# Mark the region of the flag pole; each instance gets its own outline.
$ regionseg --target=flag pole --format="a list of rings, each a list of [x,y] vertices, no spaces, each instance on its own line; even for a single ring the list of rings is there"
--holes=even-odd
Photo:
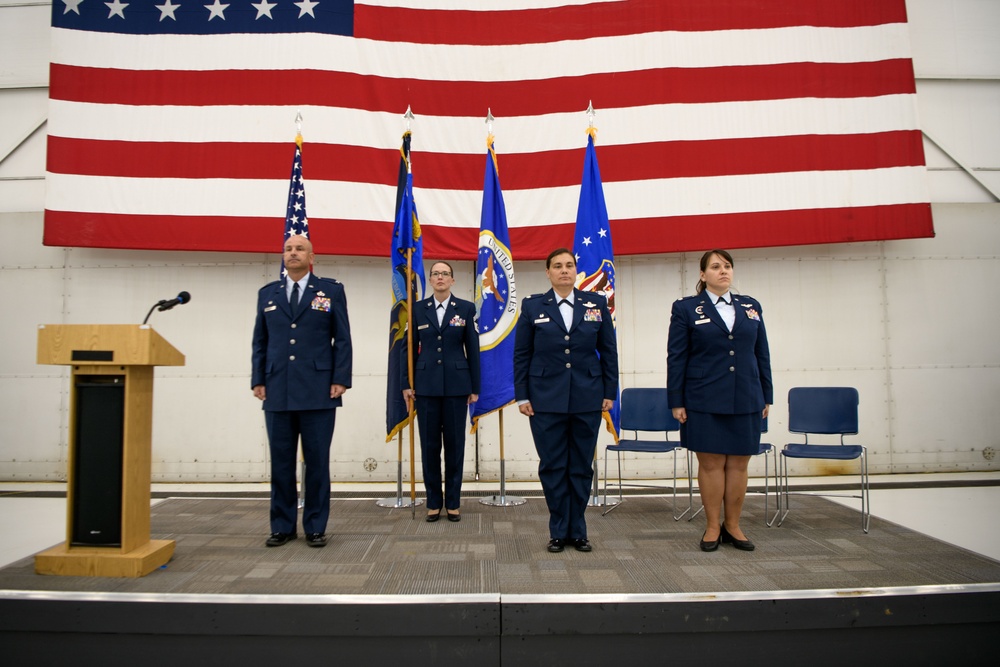
[[[415,407],[412,401],[404,400],[405,417],[389,412],[392,421],[387,420],[387,442],[395,435],[397,439],[397,486],[395,499],[381,499],[376,502],[377,506],[396,509],[421,504],[415,497],[413,468],[411,464],[411,498],[408,502],[403,495],[403,422],[409,423],[411,463],[413,459],[413,423]],[[413,262],[415,257],[419,260],[420,252],[411,245],[404,250],[393,245],[393,252],[406,257],[406,268],[398,267],[407,283],[405,306],[401,299],[394,302],[394,318],[390,329],[398,328],[406,338],[408,344],[412,343],[413,337],[408,325],[409,316],[412,311],[413,291]],[[404,116],[406,126],[400,151],[401,155],[400,181],[397,191],[397,218],[394,230],[394,239],[403,232],[398,228],[403,224],[409,224],[411,233],[415,222],[415,211],[409,211],[409,219],[403,220],[406,215],[400,207],[404,205],[410,185],[408,181],[411,174],[409,148],[410,125],[414,116],[409,105]],[[408,345],[406,376],[412,387],[413,369],[413,348]],[[394,283],[393,294],[398,295],[403,288]],[[403,240],[412,245],[412,234],[407,234]],[[390,359],[389,370],[399,375],[399,370],[394,368]],[[395,345],[394,341],[390,340],[390,355]],[[393,254],[393,269],[395,277],[395,254]],[[411,513],[411,517],[415,517],[415,509]],[[390,392],[392,383],[390,378]]]
[[[403,435],[402,431],[399,431],[397,439],[397,506],[405,506],[402,502],[402,467],[403,445]]]
[[[592,481],[592,488],[588,506],[599,507],[617,505],[619,501],[614,498],[609,498],[606,494],[607,483],[605,480],[605,496],[600,496],[599,455],[596,446],[592,463],[593,472]],[[596,145],[597,129],[594,124],[596,113],[591,100],[586,111],[588,118],[588,127],[586,132]],[[610,413],[602,410],[602,418],[608,425],[613,425]],[[617,433],[614,433],[615,443],[618,439]],[[613,426],[610,426],[610,430],[614,431]]]
[[[413,387],[414,372],[413,343],[413,331],[411,315],[413,311],[412,275],[412,260],[413,248],[407,248],[407,309],[408,315],[407,338],[407,362],[410,387]],[[415,474],[414,451],[414,419],[415,415],[414,404],[414,398],[408,399],[408,427],[409,443],[411,519],[415,519]]]
[[[412,268],[413,246],[407,248],[407,357],[409,386],[414,388],[414,358],[412,316],[413,312],[413,272]],[[410,487],[411,519],[415,519],[416,496],[415,487],[414,437],[415,399],[411,398],[408,402],[408,421],[410,476]],[[414,117],[410,105],[404,115],[406,122],[406,131],[410,132],[411,121]],[[406,159],[407,172],[412,174],[411,156],[407,154]],[[412,225],[412,220],[406,222]]]
[[[296,146],[296,158],[293,164],[292,175],[289,186],[289,206],[286,212],[284,232],[282,238],[282,247],[287,239],[293,235],[309,236],[308,219],[305,214],[304,187],[301,191],[302,205],[302,218],[301,222],[292,217],[292,193],[296,170],[296,162],[298,166],[298,172],[301,180],[301,158],[303,143],[302,131],[303,119],[301,111],[297,111],[294,121],[296,130],[295,142]],[[305,490],[306,468],[304,457],[299,449],[298,453],[299,461],[299,472],[298,479],[299,489],[297,505],[301,510],[305,505]],[[287,275],[283,257],[282,258],[280,276],[283,281]],[[310,273],[314,268],[310,263]]]

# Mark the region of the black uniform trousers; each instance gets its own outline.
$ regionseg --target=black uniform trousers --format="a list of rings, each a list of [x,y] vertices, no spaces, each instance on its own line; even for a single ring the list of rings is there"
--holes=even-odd
[[[429,510],[441,509],[443,504],[445,508],[455,510],[460,507],[464,460],[464,431],[468,410],[468,396],[426,396],[416,395],[415,403],[421,448],[423,476]],[[442,444],[444,452],[444,492],[442,496],[442,479],[441,458]]]
[[[587,529],[584,515],[589,501],[593,476],[593,463],[598,431],[602,418],[601,411],[577,413],[549,413],[536,411],[530,419],[530,425],[539,460],[539,474],[550,515],[550,537],[554,539],[587,539]]]
[[[330,511],[330,472],[329,453],[335,424],[336,408],[319,410],[287,411],[265,411],[265,421],[269,439],[271,459],[271,504],[270,521],[272,533],[295,533],[297,521],[296,458],[300,436],[306,469],[304,504],[302,519],[303,532],[308,533],[325,533]]]

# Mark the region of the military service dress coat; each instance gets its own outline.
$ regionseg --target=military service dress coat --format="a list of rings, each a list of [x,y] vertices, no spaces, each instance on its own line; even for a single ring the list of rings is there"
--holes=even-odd
[[[677,300],[673,305],[668,337],[668,404],[671,409],[682,407],[687,411],[687,421],[681,425],[681,437],[687,449],[697,452],[728,455],[753,455],[758,452],[764,407],[774,402],[768,342],[760,303],[751,297],[730,293],[735,317],[731,332],[711,299],[716,296],[706,290],[698,295]]]
[[[261,288],[258,294],[257,313],[252,342],[252,371],[251,386],[265,385],[266,397],[262,406],[265,411],[332,409],[341,405],[341,398],[330,399],[330,386],[336,383],[350,388],[352,375],[352,346],[345,292],[342,284],[334,280],[310,275],[307,286],[303,292],[296,315],[292,317],[284,281],[274,281]]]
[[[342,398],[331,398],[331,385],[352,386],[352,344],[344,288],[339,282],[310,275],[294,315],[283,280],[270,283],[259,289],[256,320],[252,340],[252,367],[251,388],[262,384],[266,390],[263,405],[271,455],[271,502],[270,519],[272,533],[295,535],[297,519],[296,461],[300,437],[306,470],[302,526],[306,534],[324,534],[328,520],[330,489],[329,454],[335,423],[336,408],[342,404]]]
[[[603,399],[617,400],[618,384],[618,357],[614,327],[605,296],[596,293],[574,290],[574,306],[571,327],[566,330],[555,290],[523,300],[515,338],[514,369],[514,391],[516,401],[530,400],[534,412],[572,413],[601,411]]]
[[[414,357],[414,391],[419,396],[466,396],[480,393],[480,375],[479,340],[476,325],[476,309],[474,303],[451,296],[447,302],[442,324],[438,324],[434,296],[415,303],[412,323],[414,330],[414,343],[417,347]],[[407,363],[408,340],[404,338],[401,350],[401,388],[411,389],[408,376]]]
[[[593,461],[604,399],[617,399],[618,385],[618,356],[613,321],[604,295],[574,289],[572,318],[568,329],[559,308],[559,300],[554,289],[540,295],[534,295],[524,300],[516,330],[514,360],[514,393],[518,402],[529,400],[534,413],[530,418],[530,425],[539,461],[539,474],[550,515],[549,530],[552,540],[587,541],[587,528],[585,518],[593,475]]]

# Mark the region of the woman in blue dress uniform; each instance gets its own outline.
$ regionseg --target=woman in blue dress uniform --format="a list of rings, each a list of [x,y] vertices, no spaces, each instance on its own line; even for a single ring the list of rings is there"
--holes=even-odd
[[[414,400],[420,437],[423,475],[428,509],[427,522],[438,521],[443,505],[451,522],[460,521],[460,505],[465,445],[465,425],[468,414],[468,405],[477,401],[480,388],[479,338],[475,322],[476,310],[474,303],[454,297],[450,291],[455,282],[451,265],[439,260],[431,266],[430,277],[434,295],[414,304],[411,321],[416,348],[414,356],[414,378],[412,389],[408,377],[407,342],[405,338],[401,350],[401,382],[404,400]],[[442,495],[441,448],[444,452],[444,491]]]
[[[739,523],[747,486],[747,469],[750,457],[758,452],[762,422],[773,402],[773,391],[768,344],[760,303],[751,297],[732,293],[733,259],[726,250],[712,250],[702,255],[696,295],[676,300],[672,309],[668,340],[667,374],[668,398],[673,416],[680,422],[683,446],[696,453],[699,464],[698,481],[706,518],[706,529],[700,543],[702,551],[715,551],[720,543],[729,543],[741,550],[752,551],[754,546],[741,529]]]
[[[553,287],[547,293],[529,296],[523,301],[515,335],[514,368],[514,393],[521,413],[530,418],[530,426],[539,460],[539,475],[550,514],[548,551],[555,553],[570,545],[582,553],[591,551],[584,514],[588,504],[593,473],[593,460],[602,412],[611,409],[618,392],[618,357],[614,327],[605,296],[574,289],[577,273],[574,255],[566,248],[552,251],[546,261],[546,273]]]

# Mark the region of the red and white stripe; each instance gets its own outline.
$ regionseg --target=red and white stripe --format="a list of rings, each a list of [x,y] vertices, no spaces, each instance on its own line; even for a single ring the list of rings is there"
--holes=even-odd
[[[474,259],[477,247],[488,108],[497,119],[493,125],[514,255],[517,259],[542,258],[552,247],[571,244],[586,142],[588,101],[597,109],[598,154],[617,255],[727,247],[771,246],[929,236],[933,234],[903,0],[839,3],[816,0],[620,0],[613,2],[550,0],[369,0],[356,4],[355,37],[319,35],[134,36],[53,29],[45,242],[54,245],[256,251],[273,251],[280,242],[295,114],[303,114],[304,168],[313,237],[321,254],[387,255],[392,226],[402,115],[408,105],[414,110],[412,157],[416,200],[425,234],[425,256]]]

